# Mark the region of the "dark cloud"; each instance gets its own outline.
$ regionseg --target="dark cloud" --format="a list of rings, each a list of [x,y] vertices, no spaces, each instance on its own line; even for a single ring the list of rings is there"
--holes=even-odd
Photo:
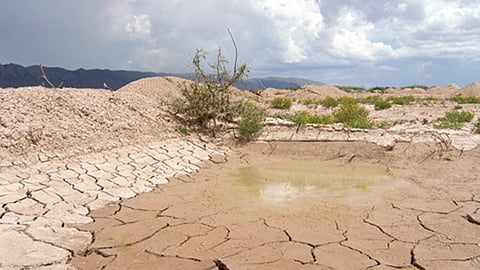
[[[448,1],[444,0],[374,0],[370,1],[350,0],[256,0],[238,1],[208,0],[204,1],[156,0],[84,0],[80,1],[60,0],[15,0],[2,3],[0,11],[0,63],[12,62],[27,65],[41,62],[47,65],[71,68],[93,68],[132,69],[171,72],[181,72],[188,71],[190,60],[197,48],[202,48],[213,54],[220,45],[228,57],[233,58],[233,48],[226,30],[231,28],[239,47],[241,60],[250,64],[253,74],[270,75],[280,73],[284,75],[293,74],[326,81],[335,80],[353,83],[386,78],[396,83],[416,77],[411,73],[428,58],[432,63],[430,72],[451,74],[453,82],[461,77],[457,72],[443,72],[432,68],[445,59],[452,62],[450,66],[459,69],[470,61],[480,61],[480,7],[477,0]],[[455,58],[464,59],[461,66],[453,64]],[[427,76],[423,74],[427,78],[444,78],[435,74]],[[478,66],[478,62],[469,64]],[[413,67],[407,68],[409,62]]]

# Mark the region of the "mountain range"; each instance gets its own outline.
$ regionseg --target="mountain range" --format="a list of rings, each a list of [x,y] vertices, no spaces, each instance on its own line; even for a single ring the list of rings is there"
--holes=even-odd
[[[104,88],[105,83],[110,88],[115,90],[133,81],[143,78],[159,76],[175,76],[188,79],[192,78],[192,74],[157,73],[151,72],[99,69],[85,69],[69,70],[57,67],[44,67],[45,74],[51,83],[57,87],[90,88]],[[0,88],[44,85],[48,87],[48,83],[42,78],[42,73],[39,65],[29,66],[25,67],[17,64],[0,64]],[[305,79],[297,78],[269,77],[263,78],[250,78],[236,83],[235,86],[241,89],[247,89],[254,90],[266,88],[297,88],[307,84],[313,84],[322,85],[323,83]]]

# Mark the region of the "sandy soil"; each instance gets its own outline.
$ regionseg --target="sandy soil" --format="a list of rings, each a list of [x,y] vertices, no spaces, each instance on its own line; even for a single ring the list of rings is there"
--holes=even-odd
[[[268,142],[234,145],[227,139],[221,142],[229,147],[228,155],[212,156],[215,147],[195,135],[184,137],[177,132],[178,125],[168,112],[168,106],[187,81],[173,77],[138,80],[115,92],[96,89],[49,89],[38,87],[0,90],[0,239],[11,239],[15,235],[38,245],[40,240],[29,235],[27,231],[41,232],[59,223],[59,232],[72,231],[86,235],[85,252],[62,251],[59,262],[42,264],[44,256],[38,251],[38,267],[65,267],[68,262],[80,269],[159,269],[233,269],[478,269],[480,265],[480,174],[478,170],[480,136],[472,133],[473,122],[460,131],[439,131],[432,128],[433,121],[457,105],[449,101],[427,101],[376,112],[372,106],[366,106],[375,121],[389,120],[396,125],[388,130],[358,131],[332,127],[306,127],[301,129],[287,125],[269,124],[260,138]],[[269,179],[269,173],[261,172],[261,166],[291,167],[290,173],[309,171],[308,166],[317,167],[307,178],[319,174],[317,169],[344,166],[346,172],[357,170],[380,173],[389,177],[374,181],[358,179],[306,184],[304,180]],[[307,107],[297,102],[307,98],[372,95],[344,92],[333,86],[307,86],[297,91],[268,89],[256,94],[234,90],[235,99],[249,98],[266,107],[274,96],[288,96],[296,101],[290,112],[308,110],[318,113],[332,113],[321,106]],[[102,201],[117,201],[102,209],[91,208],[90,193],[79,190],[77,186],[87,186],[82,176],[95,169],[107,171],[90,179],[98,192],[106,190],[98,184],[115,180],[130,188],[142,181],[146,185],[127,196],[120,195]],[[480,85],[475,83],[463,88],[453,85],[428,89],[388,89],[384,95],[402,95],[450,97],[456,95],[480,95]],[[56,210],[55,206],[70,199],[74,201],[71,206],[95,221],[83,226],[52,221],[38,218]],[[146,183],[143,171],[168,164],[170,177],[183,170],[182,177],[172,178],[149,193],[158,183]],[[54,228],[40,244],[47,250],[64,247],[65,236],[58,237]],[[135,166],[136,176],[122,178],[119,164]],[[463,109],[475,113],[474,123],[480,114],[480,105],[463,105]],[[185,175],[185,168],[192,165],[191,160],[210,160],[188,169],[189,173],[201,169],[196,173]],[[148,179],[168,178],[148,171]],[[40,201],[53,199],[58,200],[51,205]],[[247,177],[238,177],[241,171],[248,171]],[[202,159],[193,158],[192,154],[201,153]],[[38,197],[47,188],[50,195]],[[30,250],[16,243],[18,250]],[[0,242],[1,251],[9,248]],[[46,228],[32,227],[33,222]],[[77,202],[74,193],[83,198]],[[297,165],[303,161],[310,165]],[[56,196],[63,192],[69,196]]]

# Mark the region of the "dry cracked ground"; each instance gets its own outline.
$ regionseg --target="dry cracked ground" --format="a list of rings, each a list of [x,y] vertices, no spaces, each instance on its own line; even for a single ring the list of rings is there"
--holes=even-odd
[[[72,264],[80,269],[478,269],[480,265],[480,192],[478,163],[480,153],[478,149],[466,152],[454,150],[444,152],[435,144],[397,144],[392,151],[367,142],[292,143],[277,143],[251,145],[235,149],[226,158],[204,163],[202,170],[192,175],[179,177],[152,192],[112,204],[90,214],[95,222],[79,227],[93,233],[94,240],[85,255],[73,258]],[[262,175],[261,168],[273,164],[287,167],[286,172],[293,169],[288,165],[313,161],[332,167],[340,166],[340,170],[356,170],[361,176],[363,167],[370,168],[364,176],[383,172],[385,176],[361,186],[335,181],[315,186],[302,185],[295,181],[270,179],[256,183],[242,177],[258,176],[268,177],[268,173]],[[288,177],[303,176],[289,173]],[[274,181],[277,186],[268,186]]]
[[[47,89],[39,87],[0,90],[0,269],[359,269],[480,269],[480,171],[477,166],[480,159],[480,135],[472,134],[470,125],[459,131],[433,130],[431,122],[455,106],[452,102],[419,104],[371,113],[376,120],[391,119],[401,123],[387,130],[354,130],[336,126],[308,126],[301,128],[271,121],[255,143],[236,145],[226,141],[214,141],[196,135],[182,136],[176,131],[177,125],[167,112],[165,98],[176,94],[181,80],[174,78],[152,78],[138,81],[116,92],[93,89]],[[307,87],[292,94],[322,96],[327,89],[311,89]],[[433,89],[430,94],[460,91],[457,86],[451,89]],[[479,115],[480,105],[466,105],[463,107]],[[276,92],[271,89],[262,93],[264,99],[267,94]],[[472,86],[461,91],[473,94]]]

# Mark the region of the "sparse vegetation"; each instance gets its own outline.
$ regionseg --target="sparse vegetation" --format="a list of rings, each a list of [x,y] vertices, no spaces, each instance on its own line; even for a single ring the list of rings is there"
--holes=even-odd
[[[379,100],[374,103],[374,106],[375,110],[383,110],[388,109],[392,107],[392,104],[390,102],[383,100]]]
[[[389,101],[393,104],[400,105],[409,105],[416,100],[415,99],[413,96],[393,96],[387,98],[387,101]]]
[[[238,122],[238,129],[240,134],[240,138],[244,140],[250,140],[261,131],[263,127],[266,114],[266,111],[263,109],[250,102],[245,102],[239,105],[239,109],[241,118]]]
[[[185,136],[188,135],[189,135],[190,131],[188,127],[184,126],[180,126],[178,129],[178,130],[181,134]]]
[[[478,120],[478,121],[475,125],[474,129],[474,133],[479,134],[480,134],[480,120]]]
[[[288,97],[275,97],[271,102],[272,107],[278,109],[283,109],[287,110],[290,109],[290,108],[292,104],[292,99]]]
[[[456,102],[459,104],[480,104],[480,97],[474,96],[457,96],[449,98],[449,100]]]
[[[339,102],[338,100],[332,97],[327,97],[322,100],[318,101],[320,102],[318,103],[327,108],[333,108],[338,106]]]
[[[362,87],[346,86],[334,86],[337,87],[339,89],[340,89],[347,92],[361,92],[366,91],[366,89]]]
[[[446,112],[444,117],[438,118],[435,124],[434,125],[435,128],[440,129],[460,129],[463,127],[464,123],[472,121],[474,117],[474,114],[470,112],[465,111],[451,110],[453,111]]]
[[[223,57],[221,50],[219,50],[214,64],[209,65],[212,69],[213,77],[204,69],[202,61],[206,59],[206,53],[201,50],[197,50],[192,62],[194,66],[195,82],[185,85],[182,90],[182,98],[178,99],[174,102],[174,112],[178,115],[182,115],[186,121],[193,125],[197,125],[214,131],[217,127],[217,121],[232,121],[236,115],[235,107],[231,100],[231,93],[230,86],[235,82],[243,78],[247,72],[247,68],[245,64],[241,65],[237,70],[236,63],[231,76],[226,67],[227,60]]]
[[[408,85],[410,86],[405,86],[400,88],[400,89],[404,89],[411,88],[409,89],[419,88],[425,90],[429,89],[430,87],[423,85]]]
[[[373,128],[374,124],[369,118],[369,111],[354,101],[349,103],[343,103],[340,108],[336,110],[333,114],[334,121],[338,123],[343,123],[345,126],[353,128],[361,128],[368,129]]]

